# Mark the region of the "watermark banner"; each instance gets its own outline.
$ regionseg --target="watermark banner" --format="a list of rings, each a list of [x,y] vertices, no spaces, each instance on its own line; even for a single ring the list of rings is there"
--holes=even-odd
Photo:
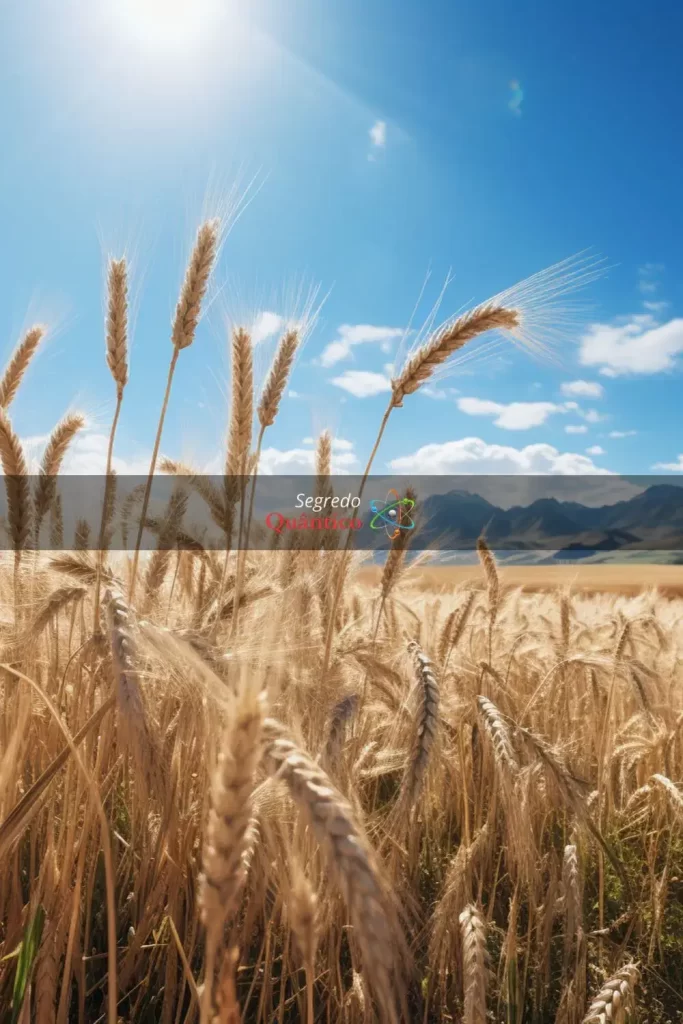
[[[567,558],[584,556],[588,552],[683,551],[683,481],[671,476],[604,476],[369,476],[364,482],[361,477],[270,476],[244,477],[155,475],[149,487],[145,477],[124,476],[4,477],[0,485],[0,546],[5,550],[97,550],[101,545],[113,551],[153,550],[338,549],[350,542],[355,550],[382,551],[399,544],[415,551],[472,551],[481,535],[495,551],[554,551]]]

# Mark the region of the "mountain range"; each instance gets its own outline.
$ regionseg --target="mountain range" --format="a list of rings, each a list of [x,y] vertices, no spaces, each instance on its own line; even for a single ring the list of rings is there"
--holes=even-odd
[[[477,494],[462,490],[427,497],[415,510],[417,542],[413,547],[459,550],[471,549],[480,535],[484,535],[490,547],[500,550],[554,550],[561,558],[582,557],[592,552],[624,550],[683,551],[683,487],[656,483],[634,497],[609,505],[591,507],[572,501],[560,501],[554,498],[542,498],[525,505],[503,509]]]

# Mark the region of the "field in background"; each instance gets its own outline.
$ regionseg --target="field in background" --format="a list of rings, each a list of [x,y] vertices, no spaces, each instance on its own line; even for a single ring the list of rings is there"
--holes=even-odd
[[[683,596],[683,566],[641,565],[617,565],[507,566],[501,568],[501,576],[506,585],[523,588],[527,593],[561,587],[570,587],[576,592],[634,595],[655,587],[664,595],[674,597]],[[410,571],[409,585],[419,590],[449,591],[463,584],[482,580],[479,566],[436,566],[422,565]],[[382,571],[380,567],[362,567],[358,573],[359,579],[374,584],[380,579]]]

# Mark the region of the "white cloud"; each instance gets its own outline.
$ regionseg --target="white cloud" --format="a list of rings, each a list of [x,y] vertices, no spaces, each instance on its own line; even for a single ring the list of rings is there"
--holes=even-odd
[[[470,437],[461,440],[423,446],[412,454],[393,459],[389,464],[392,470],[400,474],[447,475],[493,474],[502,475],[532,475],[541,474],[586,475],[603,474],[607,472],[595,466],[591,459],[577,453],[562,453],[550,445],[541,443],[529,445],[520,449],[509,446],[491,445],[476,437]]]
[[[611,324],[593,324],[582,339],[579,358],[582,365],[599,367],[602,374],[611,377],[630,374],[652,374],[672,369],[675,365],[675,359],[683,350],[683,319],[675,318],[661,324],[649,313],[633,315],[627,319]]]
[[[636,435],[637,431],[633,430],[623,431],[614,430],[609,433],[609,438],[620,439]]]
[[[677,462],[671,463],[657,463],[651,468],[675,472],[683,472],[683,454],[679,454]]]
[[[596,410],[589,410],[585,413],[581,412],[580,415],[589,423],[595,424],[602,421],[605,417]]]
[[[384,148],[386,144],[387,130],[386,122],[382,120],[377,120],[372,126],[369,131],[369,134],[372,145],[376,148]]]
[[[567,434],[575,435],[587,433],[588,428],[584,425],[567,425],[564,429]]]
[[[394,341],[403,335],[403,330],[398,328],[360,324],[356,325],[343,324],[338,329],[338,337],[326,346],[320,357],[321,366],[328,368],[349,357],[353,346],[370,343],[379,343],[381,350],[385,353]]]
[[[362,398],[374,396],[391,390],[391,384],[389,378],[382,374],[368,371],[347,370],[340,377],[332,378],[331,383],[357,397]]]
[[[561,389],[562,394],[569,396],[596,398],[603,398],[604,388],[599,382],[591,382],[583,380],[576,380],[569,382],[562,382]]]
[[[292,475],[313,473],[315,469],[315,448],[299,448],[284,450],[280,450],[276,448],[269,448],[262,451],[259,466],[259,473],[266,475]],[[332,474],[347,475],[357,466],[357,459],[352,450],[334,454],[334,450],[331,461]]]
[[[601,446],[597,445],[592,446],[587,448],[586,453],[593,456],[598,456],[606,454],[605,450]]]
[[[552,413],[562,411],[562,407],[550,402],[514,402],[506,405],[473,397],[459,398],[457,404],[460,411],[468,415],[497,417],[494,420],[495,425],[507,430],[523,430],[542,425]]]
[[[297,391],[293,390],[289,390],[288,393],[288,397],[292,399],[297,399],[301,397],[301,396]]]
[[[251,336],[253,345],[257,345],[271,337],[282,329],[285,322],[283,317],[275,313],[268,311],[262,311],[255,319],[251,329]]]
[[[574,401],[569,401],[564,403],[564,409],[569,410],[575,411],[579,409],[578,403]]]

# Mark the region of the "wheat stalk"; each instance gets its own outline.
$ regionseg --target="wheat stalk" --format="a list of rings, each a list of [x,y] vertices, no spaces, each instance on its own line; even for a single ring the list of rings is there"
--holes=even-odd
[[[220,223],[215,219],[206,221],[199,229],[179,298],[172,330],[173,351],[168,373],[166,387],[158,424],[142,505],[131,573],[129,596],[131,602],[134,597],[140,549],[163,428],[176,366],[180,351],[190,346],[193,342],[201,311],[201,304],[206,292],[210,275],[217,255]]]

